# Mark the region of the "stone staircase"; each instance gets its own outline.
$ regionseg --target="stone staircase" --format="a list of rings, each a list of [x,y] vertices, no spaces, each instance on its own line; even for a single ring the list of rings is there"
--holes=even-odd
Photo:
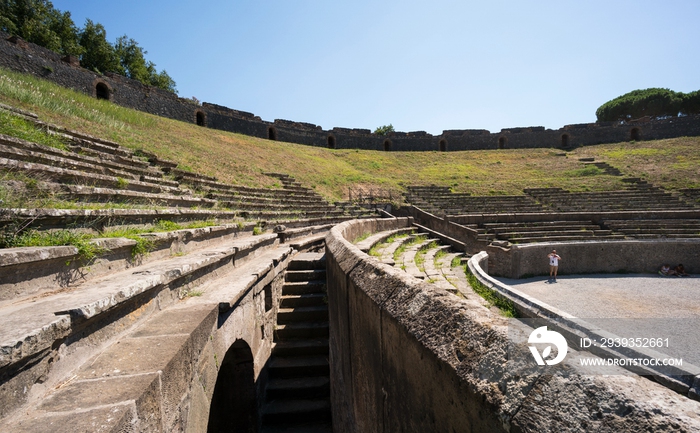
[[[324,304],[325,323],[304,324],[297,314],[319,318],[314,305],[298,305],[323,299],[323,294],[295,296],[292,280],[280,306],[282,274],[294,253],[321,245],[332,225],[353,217],[286,175],[270,173],[283,184],[278,188],[254,188],[225,184],[212,177],[179,170],[174,163],[145,152],[136,152],[109,141],[46,124],[29,113],[21,113],[37,127],[64,138],[65,148],[57,148],[0,135],[0,186],[18,192],[17,207],[0,203],[0,235],[68,233],[90,236],[78,244],[70,242],[53,246],[0,248],[0,431],[24,432],[113,431],[173,431],[197,424],[193,431],[206,431],[207,420],[182,420],[182,414],[206,413],[220,368],[235,368],[237,362],[223,359],[232,341],[228,332],[242,333],[256,363],[266,364],[274,334],[289,341],[278,341],[277,364],[306,352],[316,353],[325,361],[326,382],[315,387],[328,390],[328,311]],[[293,388],[293,381],[272,383],[269,394],[278,401]],[[272,376],[284,379],[289,370],[278,364],[271,365]],[[47,198],[48,207],[28,206],[23,202],[26,193],[29,200]],[[329,425],[328,394],[317,419]],[[265,415],[267,422],[285,412],[273,404]],[[135,229],[136,235],[111,236],[112,231]],[[312,339],[301,342],[294,340],[306,332]],[[313,339],[319,336],[327,340],[319,348]],[[231,317],[246,316],[245,327]],[[279,309],[282,324],[274,331]],[[96,251],[88,259],[86,248]],[[179,227],[193,222],[195,228]]]
[[[331,432],[330,387],[328,353],[328,312],[326,288],[325,258],[323,253],[309,253],[296,256],[287,269],[278,312],[274,346],[268,365],[269,376],[262,419],[263,425],[262,431],[267,433],[278,432]]]

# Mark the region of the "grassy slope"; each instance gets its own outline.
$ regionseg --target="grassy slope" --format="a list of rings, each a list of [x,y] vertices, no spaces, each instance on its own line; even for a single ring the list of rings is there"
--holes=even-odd
[[[403,185],[430,184],[450,186],[456,191],[470,192],[477,195],[504,194],[522,194],[522,188],[556,186],[571,190],[615,190],[623,187],[619,177],[604,175],[585,175],[577,158],[593,156],[598,161],[605,161],[618,168],[627,176],[638,176],[669,189],[700,187],[700,137],[583,147],[560,157],[561,151],[550,149],[509,150],[453,152],[389,152],[327,149],[272,141],[204,128],[147,114],[116,106],[29,76],[9,72],[0,69],[0,102],[36,112],[44,120],[97,136],[113,140],[129,148],[149,150],[196,172],[215,176],[225,182],[253,186],[272,186],[277,182],[261,173],[271,171],[291,174],[304,184],[313,187],[327,198],[334,200],[347,197],[349,187],[389,191],[398,196]]]

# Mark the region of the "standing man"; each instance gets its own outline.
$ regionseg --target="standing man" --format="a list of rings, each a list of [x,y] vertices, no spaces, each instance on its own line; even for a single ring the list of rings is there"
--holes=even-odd
[[[556,282],[559,261],[561,260],[561,257],[557,254],[554,248],[551,253],[548,255],[550,268],[550,275],[549,282]]]

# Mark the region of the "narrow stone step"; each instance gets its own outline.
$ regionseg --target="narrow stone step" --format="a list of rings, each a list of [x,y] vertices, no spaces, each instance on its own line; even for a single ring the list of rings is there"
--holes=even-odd
[[[326,293],[326,285],[325,280],[322,281],[308,281],[292,282],[288,282],[283,285],[282,292],[283,295],[297,295],[315,293]]]
[[[279,340],[310,338],[324,337],[328,337],[329,333],[329,325],[327,321],[325,322],[293,322],[282,324],[278,324],[275,331],[276,335]]]
[[[260,429],[261,433],[332,433],[332,424],[330,420],[328,421],[320,421],[298,422],[293,424],[287,423],[283,425],[265,425]]]
[[[314,306],[290,308],[280,308],[278,311],[278,323],[280,324],[294,322],[323,321],[328,320],[328,306],[324,304],[320,306]]]
[[[411,239],[411,235],[403,236],[399,237],[390,243],[381,250],[381,260],[385,263],[390,264],[393,266],[395,262],[393,256],[396,250],[404,243],[409,239]]]
[[[299,253],[289,265],[288,270],[308,270],[325,269],[325,257],[324,253]]]
[[[292,378],[318,376],[328,376],[329,372],[329,364],[327,356],[311,355],[310,356],[292,357],[274,357],[270,360],[268,365],[270,377],[281,378]]]
[[[403,259],[403,263],[406,272],[413,276],[417,278],[424,279],[426,278],[426,273],[419,268],[415,260],[416,256],[418,252],[424,249],[433,242],[438,242],[438,239],[427,239],[419,244],[414,245],[407,249],[404,255]]]
[[[267,392],[266,396],[268,400],[285,399],[301,399],[328,398],[330,393],[330,381],[328,377],[320,376],[314,377],[286,378],[273,378],[269,380],[267,387]]]
[[[315,270],[306,270],[292,271],[288,270],[285,275],[285,282],[307,282],[324,281],[325,283],[326,277],[326,271],[314,269]]]
[[[327,338],[306,338],[308,339],[296,340],[285,340],[276,342],[273,351],[275,355],[282,356],[294,356],[319,355],[328,356],[329,343]]]
[[[317,400],[281,400],[270,402],[265,408],[263,415],[263,422],[267,424],[284,423],[300,421],[317,421],[330,419],[330,401],[327,399],[319,399]]]
[[[327,305],[327,295],[324,293],[309,293],[311,294],[289,295],[284,295],[281,297],[280,308],[289,308],[294,309],[300,307],[320,306]]]

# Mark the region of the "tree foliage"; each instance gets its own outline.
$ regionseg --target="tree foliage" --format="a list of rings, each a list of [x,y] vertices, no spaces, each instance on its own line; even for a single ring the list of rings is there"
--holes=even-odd
[[[100,72],[104,72],[109,71],[125,75],[123,68],[121,67],[120,60],[113,46],[106,40],[106,32],[102,24],[94,23],[89,19],[87,19],[84,27],[80,33],[80,44],[85,50],[80,60],[83,67]]]
[[[125,35],[118,38],[114,45],[107,41],[105,27],[87,18],[84,29],[77,29],[69,12],[62,12],[56,9],[49,0],[0,0],[0,29],[58,53],[79,56],[82,66],[100,73],[113,72],[168,91],[176,93],[176,86],[174,81],[165,70],[158,72],[154,63],[145,59],[146,51],[141,48],[135,40]]]
[[[0,28],[5,32],[16,35],[28,41],[47,48],[61,54],[80,55],[83,50],[78,41],[78,30],[71,18],[70,12],[62,12],[54,8],[51,2],[47,0],[1,0],[0,5]]]
[[[390,125],[385,125],[377,127],[373,133],[382,136],[387,135],[392,132],[395,132],[394,128],[392,124],[388,124]]]
[[[680,114],[700,114],[700,95],[698,91],[687,94],[662,88],[651,88],[640,90],[635,90],[605,103],[596,110],[597,121],[616,121],[640,118],[647,116],[655,117],[676,116]]]

